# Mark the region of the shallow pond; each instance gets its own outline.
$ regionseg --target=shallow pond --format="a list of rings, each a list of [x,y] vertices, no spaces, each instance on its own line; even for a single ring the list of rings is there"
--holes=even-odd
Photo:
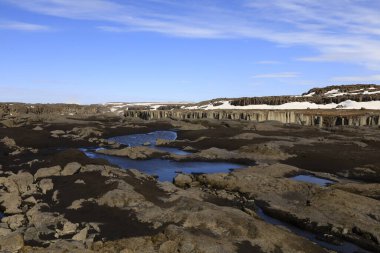
[[[336,183],[334,181],[318,177],[311,175],[298,175],[290,178],[297,181],[298,181],[311,183],[316,184],[323,187]]]
[[[228,172],[232,169],[241,168],[245,166],[236,163],[218,162],[199,162],[195,161],[185,162],[178,162],[170,160],[160,159],[138,160],[133,160],[128,158],[101,154],[96,153],[95,150],[87,149],[82,149],[86,154],[88,156],[92,158],[102,158],[107,160],[111,163],[119,166],[122,168],[129,169],[131,168],[136,169],[148,174],[158,176],[159,181],[171,181],[175,177],[177,172],[181,172],[190,174],[193,173],[217,173]],[[159,147],[155,145],[157,139],[174,140],[178,137],[175,131],[158,131],[146,134],[137,134],[124,136],[114,137],[110,139],[116,142],[133,147],[134,146],[141,146],[145,144],[146,146],[162,150],[168,152],[181,155],[188,154],[190,153],[177,148],[165,147]]]

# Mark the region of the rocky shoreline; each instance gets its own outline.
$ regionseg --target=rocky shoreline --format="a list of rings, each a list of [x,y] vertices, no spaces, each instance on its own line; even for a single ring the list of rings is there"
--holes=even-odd
[[[138,118],[128,118],[87,113],[75,117],[61,115],[56,117],[51,114],[14,116],[6,116],[1,120],[0,135],[0,162],[1,166],[0,185],[0,203],[3,216],[0,225],[0,252],[9,252],[205,252],[335,252],[298,235],[284,227],[272,224],[259,216],[261,212],[306,231],[311,231],[322,240],[338,246],[341,242],[348,241],[360,248],[375,252],[380,251],[380,166],[378,156],[380,145],[379,126],[343,127],[306,126],[276,122],[252,122],[241,120],[218,119],[175,120],[163,118],[146,121]],[[85,147],[102,147],[104,153],[142,160],[160,158],[175,161],[231,161],[243,163],[247,167],[227,173],[187,175],[178,174],[173,183],[156,181],[155,177],[133,170],[118,168],[103,159],[92,159],[80,150]],[[175,129],[178,136],[174,141],[160,140],[157,144],[163,147],[174,147],[189,151],[187,155],[177,155],[155,150],[148,147],[126,147],[109,140],[110,137]],[[298,175],[310,175],[331,180],[333,185],[323,186],[291,179]]]

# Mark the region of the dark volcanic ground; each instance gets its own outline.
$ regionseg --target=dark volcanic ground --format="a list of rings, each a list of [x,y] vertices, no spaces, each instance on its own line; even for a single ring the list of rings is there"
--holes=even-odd
[[[110,117],[94,117],[49,120],[17,119],[17,125],[0,127],[0,153],[1,175],[0,202],[5,215],[0,226],[0,252],[8,252],[252,252],[327,252],[327,249],[270,222],[261,216],[259,210],[283,222],[312,233],[322,241],[335,245],[351,242],[354,248],[347,247],[352,253],[358,250],[380,251],[380,129],[376,127],[319,128],[268,122],[258,123],[234,121],[144,121]],[[191,175],[179,174],[173,183],[159,183],[152,177],[134,170],[126,171],[115,168],[105,160],[88,158],[79,148],[88,147],[104,147],[113,151],[125,148],[106,140],[110,137],[172,129],[177,130],[178,138],[174,141],[163,141],[158,145],[185,149],[192,152],[187,156],[162,154],[162,158],[180,161],[240,161],[253,166],[232,172],[206,175]],[[311,175],[332,180],[335,184],[325,187],[289,179],[296,175]],[[132,149],[123,150],[123,156],[151,158],[158,155],[148,149]]]

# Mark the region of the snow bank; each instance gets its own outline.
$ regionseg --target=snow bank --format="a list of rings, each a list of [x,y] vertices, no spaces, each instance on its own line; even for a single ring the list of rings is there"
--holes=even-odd
[[[209,105],[197,106],[186,107],[183,109],[193,110],[197,110],[201,109],[205,110],[226,109],[232,109],[236,110],[243,109],[247,110],[251,109],[262,110],[291,110],[314,109],[360,109],[364,108],[367,109],[380,110],[380,101],[358,102],[348,100],[338,104],[334,103],[326,104],[318,104],[307,102],[293,102],[287,103],[280,105],[269,105],[265,104],[257,105],[237,106],[231,105],[229,101],[218,101],[219,105],[207,104]]]

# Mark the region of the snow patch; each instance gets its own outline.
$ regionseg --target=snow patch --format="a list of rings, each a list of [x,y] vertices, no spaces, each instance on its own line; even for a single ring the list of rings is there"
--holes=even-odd
[[[302,96],[305,97],[311,97],[315,95],[315,92],[312,92],[310,93]]]
[[[207,105],[186,107],[183,109],[194,110],[214,110],[218,109],[229,110],[238,110],[242,109],[249,110],[293,110],[316,109],[360,109],[364,108],[367,109],[380,110],[380,101],[356,102],[351,100],[347,100],[338,104],[334,103],[326,104],[317,104],[309,102],[292,102],[279,105],[270,105],[264,104],[258,105],[236,106],[230,104],[230,101],[217,101],[222,104],[216,106],[211,103]]]
[[[325,95],[329,95],[334,94],[339,92],[339,89],[335,89],[331,90],[325,93]]]

